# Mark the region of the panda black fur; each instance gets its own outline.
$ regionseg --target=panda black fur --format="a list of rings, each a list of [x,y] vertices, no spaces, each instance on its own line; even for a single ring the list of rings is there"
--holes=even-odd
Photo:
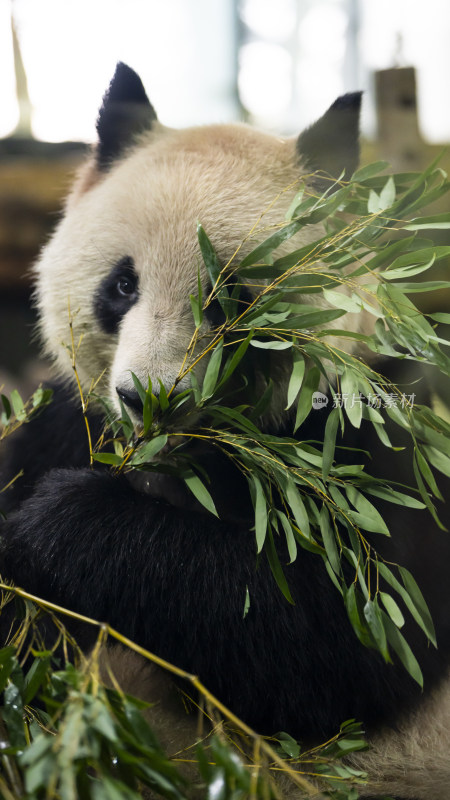
[[[450,627],[448,582],[449,544],[425,512],[379,503],[394,538],[383,543],[390,558],[412,569],[428,600],[437,629],[439,651],[434,651],[414,625],[406,624],[406,635],[421,664],[430,700],[425,700],[402,666],[386,666],[379,655],[359,644],[340,599],[318,557],[304,551],[285,570],[296,605],[286,604],[263,558],[258,565],[246,492],[231,468],[206,452],[198,455],[208,473],[221,518],[217,520],[188,501],[180,486],[161,477],[151,478],[147,491],[138,490],[125,476],[113,477],[105,468],[90,469],[79,404],[67,384],[72,368],[64,342],[69,343],[69,299],[76,334],[83,337],[77,353],[77,368],[84,387],[103,374],[99,387],[117,404],[117,393],[137,413],[131,370],[145,382],[148,374],[171,387],[194,329],[188,294],[196,293],[198,256],[195,233],[197,219],[202,222],[225,263],[278,193],[282,200],[264,218],[265,227],[275,223],[292,199],[298,177],[312,169],[351,174],[358,160],[359,93],[339,98],[322,118],[295,141],[274,138],[237,124],[176,131],[161,127],[137,75],[125,65],[119,65],[98,117],[99,147],[80,175],[67,204],[67,213],[35,268],[43,341],[61,376],[52,405],[14,436],[2,463],[1,485],[24,467],[25,474],[4,497],[8,517],[2,524],[1,574],[35,594],[89,616],[106,621],[143,646],[196,675],[235,713],[263,734],[285,729],[294,736],[314,743],[336,733],[341,722],[352,717],[363,721],[372,737],[373,751],[354,763],[370,763],[373,791],[389,792],[407,800],[447,800],[450,781],[450,726],[446,709]],[[408,453],[392,458],[365,428],[347,431],[345,445],[362,446],[372,454],[372,470],[394,481]],[[290,422],[284,418],[286,371],[282,363],[273,367],[281,372],[266,425],[279,431]],[[300,429],[301,438],[322,440],[327,412],[321,410]],[[87,650],[93,645],[95,630],[74,626],[80,645]],[[418,766],[417,731],[428,730],[423,763]],[[352,329],[365,324],[363,315],[346,315],[346,325]],[[242,618],[246,586],[252,601],[246,618]],[[429,719],[440,712],[435,738]],[[102,421],[94,415],[90,425],[99,431]]]

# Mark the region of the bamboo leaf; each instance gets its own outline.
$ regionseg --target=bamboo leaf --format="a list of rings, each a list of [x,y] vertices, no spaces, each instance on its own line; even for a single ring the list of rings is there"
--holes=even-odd
[[[159,390],[159,403],[160,407],[163,412],[168,409],[170,404],[165,387],[161,379],[158,379],[160,389]]]
[[[328,417],[325,428],[323,448],[322,475],[324,480],[328,477],[334,458],[336,439],[340,416],[339,412],[339,408],[333,408]]]
[[[18,391],[14,389],[10,395],[10,403],[14,412],[14,414],[18,420],[25,420],[27,416],[25,405]]]
[[[297,554],[297,545],[293,530],[289,521],[285,514],[277,509],[276,510],[276,514],[281,523],[285,533],[288,550],[290,559],[289,564],[296,560]]]
[[[351,313],[359,313],[362,307],[362,303],[359,297],[353,293],[351,297],[340,292],[323,289],[323,295],[327,301],[333,306]]]
[[[330,522],[329,514],[325,505],[324,505],[320,512],[320,528],[322,539],[329,562],[332,568],[337,575],[341,575],[342,569],[338,550],[335,537]]]
[[[380,203],[383,211],[393,205],[395,199],[396,191],[394,178],[391,174],[386,183],[380,193]]]
[[[257,475],[253,474],[249,476],[253,490],[254,502],[255,528],[255,534],[257,546],[257,553],[260,553],[264,545],[268,526],[268,513],[266,500],[262,484]]]
[[[360,613],[358,606],[358,602],[357,593],[353,582],[348,589],[344,593],[344,599],[347,612],[349,619],[356,634],[363,645],[369,647],[373,647],[373,642],[366,628],[362,623]]]
[[[352,181],[362,183],[390,167],[389,162],[380,160],[358,169],[353,174],[351,179]]]
[[[379,512],[366,497],[353,486],[349,485],[346,490],[347,497],[357,510],[357,515],[351,511],[348,512],[351,519],[357,518],[357,524],[365,530],[376,532],[389,536],[389,532],[387,527]]]
[[[130,460],[130,464],[133,466],[139,466],[146,463],[150,463],[154,458],[165,446],[168,440],[168,434],[162,434],[153,438],[147,442],[142,443]]]
[[[381,610],[382,619],[388,642],[395,652],[403,665],[415,681],[423,688],[423,676],[419,664],[406,640],[387,614]]]
[[[233,353],[231,357],[227,360],[223,369],[222,375],[218,385],[220,387],[227,382],[243,358],[253,337],[254,332],[250,331],[245,339],[240,343],[238,347]]]
[[[404,567],[400,566],[399,571],[404,585],[423,623],[424,628],[430,641],[436,644],[436,636],[434,626],[431,615],[424,597],[417,583],[411,573]]]
[[[297,350],[294,350],[293,355],[293,366],[288,387],[286,411],[290,408],[294,402],[301,388],[305,372],[306,362],[301,352]]]
[[[385,629],[383,623],[383,618],[381,609],[379,607],[376,599],[372,600],[368,599],[364,607],[364,615],[371,633],[377,645],[378,649],[387,663],[391,660],[389,654]]]
[[[403,627],[405,622],[404,617],[399,607],[393,597],[386,592],[380,591],[379,594],[385,608],[389,616],[395,625],[399,628]]]
[[[298,490],[292,480],[288,480],[285,491],[287,500],[294,516],[296,522],[301,532],[307,539],[311,539],[309,518],[303,501]]]
[[[405,588],[395,577],[389,567],[381,562],[378,562],[378,570],[380,574],[394,590],[398,592],[417,624],[418,624],[435,647],[437,647],[436,637],[434,628],[428,608],[423,615],[417,607],[413,599]]]
[[[250,341],[250,345],[257,348],[268,350],[285,350],[293,347],[293,343],[289,341],[281,341],[269,339],[261,340],[253,339]]]
[[[320,370],[315,366],[308,370],[302,384],[298,401],[294,431],[297,430],[312,410],[312,396],[318,387],[320,379]]]
[[[93,453],[92,456],[93,460],[102,463],[109,465],[116,466],[121,466],[123,459],[120,455],[109,453]]]
[[[213,394],[218,382],[220,369],[222,360],[224,340],[221,336],[219,341],[214,348],[209,360],[203,381],[202,392],[202,399],[204,400],[210,398]]]
[[[212,285],[214,287],[220,276],[221,270],[216,252],[202,225],[198,222],[197,227],[197,234],[200,247],[204,263]]]
[[[272,573],[274,576],[278,586],[286,599],[290,604],[294,604],[287,581],[280,563],[278,555],[274,543],[272,531],[269,528],[265,549]]]
[[[193,295],[189,296],[191,307],[192,312],[194,319],[195,325],[197,329],[201,327],[203,320],[203,313],[202,302],[200,298]]]
[[[191,472],[183,475],[183,479],[189,489],[199,502],[202,505],[211,513],[218,517],[218,514],[213,500],[208,490],[200,478],[195,473]]]
[[[404,230],[439,229],[450,229],[450,214],[448,213],[441,214],[430,216],[426,216],[411,220],[410,222],[403,225]]]

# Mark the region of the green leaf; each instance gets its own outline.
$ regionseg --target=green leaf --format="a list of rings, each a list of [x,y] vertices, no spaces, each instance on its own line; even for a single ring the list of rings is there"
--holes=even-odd
[[[379,594],[385,608],[389,616],[395,625],[399,628],[403,627],[405,622],[404,617],[399,607],[394,599],[391,595],[380,590]]]
[[[17,419],[23,421],[26,419],[27,415],[24,403],[18,391],[14,389],[10,395],[10,401],[15,415]]]
[[[415,454],[417,459],[417,463],[421,473],[434,495],[439,499],[442,500],[444,499],[436,483],[435,479],[431,470],[426,460],[417,446],[415,449]]]
[[[420,217],[412,220],[408,223],[403,225],[404,230],[440,229],[450,229],[450,215],[448,212],[436,215]]]
[[[380,610],[384,627],[389,645],[393,648],[403,665],[414,680],[423,688],[423,676],[419,664],[406,640],[387,614]]]
[[[366,627],[362,624],[358,604],[358,598],[354,583],[352,583],[348,589],[344,593],[344,599],[347,612],[349,619],[356,634],[363,645],[368,647],[373,646],[373,642],[367,631]]]
[[[312,409],[312,396],[317,389],[320,381],[321,374],[318,368],[314,366],[307,371],[301,388],[297,406],[296,418],[295,422],[294,431],[296,431],[308,416]]]
[[[131,371],[131,376],[135,387],[140,399],[143,405],[145,403],[146,395],[146,391],[144,387],[138,377],[132,372]]]
[[[1,394],[0,397],[3,405],[5,416],[6,414],[6,419],[9,420],[12,414],[11,404],[6,396],[7,395]]]
[[[380,574],[394,590],[398,592],[417,624],[418,624],[435,647],[437,646],[436,637],[433,623],[428,608],[423,615],[419,610],[410,594],[394,576],[388,566],[379,561],[377,567]]]
[[[250,341],[250,345],[256,348],[264,349],[269,350],[285,350],[293,347],[293,343],[290,341],[281,341],[270,339],[261,340],[253,339]]]
[[[450,324],[450,314],[448,313],[444,313],[436,312],[438,313],[433,313],[428,315],[430,318],[439,323]]]
[[[21,692],[17,685],[10,681],[5,688],[3,693],[4,703],[2,714],[3,721],[6,725],[8,731],[11,747],[24,748],[26,744],[23,703]]]
[[[424,597],[417,583],[411,573],[404,567],[400,566],[399,571],[404,585],[422,621],[426,633],[431,642],[436,643],[436,636],[434,626],[431,615]]]
[[[189,489],[199,502],[202,505],[211,513],[218,517],[218,514],[213,500],[209,492],[200,478],[195,473],[191,472],[183,475],[183,479]]]
[[[352,176],[351,181],[356,182],[362,183],[390,167],[389,162],[381,160],[360,168],[356,170]]]
[[[16,648],[13,646],[5,646],[0,651],[0,693],[3,691],[10,676],[12,671],[17,667]]]
[[[201,327],[203,320],[203,312],[202,301],[200,297],[195,297],[192,293],[189,297],[192,312],[196,328],[198,329]]]
[[[152,392],[152,385],[150,377],[148,379],[148,387],[145,394],[143,405],[143,431],[145,436],[149,431],[153,421],[153,411],[154,405],[157,406],[158,402],[156,397]]]
[[[415,498],[393,489],[391,487],[378,485],[379,486],[364,486],[364,491],[370,494],[393,503],[400,505],[417,509],[422,509],[426,508],[424,503]]]
[[[438,470],[449,477],[450,477],[450,457],[446,455],[441,452],[435,447],[426,446],[423,448],[432,465]]]
[[[380,203],[382,207],[382,211],[392,206],[395,199],[396,191],[394,177],[390,176],[387,181],[380,193]]]
[[[210,398],[213,394],[218,382],[220,369],[222,361],[224,341],[222,336],[215,346],[210,357],[203,381],[202,392],[202,399],[205,400]]]
[[[120,466],[123,461],[123,457],[119,455],[110,453],[93,453],[92,456],[93,460],[95,461],[113,466]]]
[[[322,470],[322,476],[324,480],[328,477],[334,458],[336,439],[340,416],[339,408],[335,408],[331,410],[326,423],[324,435]]]
[[[39,387],[33,394],[31,399],[33,409],[36,409],[49,403],[53,396],[53,391],[50,389],[44,389],[43,387]]]
[[[231,357],[227,360],[223,369],[221,378],[218,385],[220,387],[227,382],[243,358],[254,335],[254,331],[250,331],[247,336],[239,345],[236,350],[232,353]]]
[[[345,369],[344,373],[341,379],[342,396],[344,401],[344,407],[348,418],[354,427],[359,428],[361,424],[362,414],[362,401],[360,398],[359,384],[358,379],[353,370]]]
[[[358,513],[348,510],[348,516],[365,530],[380,533],[389,536],[389,531],[379,512],[362,493],[357,490],[355,486],[348,485],[346,489],[346,493],[349,500],[354,506]]]
[[[220,276],[221,270],[220,264],[217,255],[213,246],[202,225],[198,222],[197,229],[197,234],[200,247],[204,263],[213,287],[215,286]]]
[[[130,465],[135,466],[150,463],[153,459],[165,446],[168,440],[168,434],[161,434],[140,445],[130,460]]]
[[[257,547],[257,553],[260,553],[263,547],[266,537],[268,522],[268,512],[266,500],[262,484],[258,477],[253,474],[249,476],[251,482],[250,486],[254,489],[253,495],[254,501],[255,527],[255,532]]]
[[[300,745],[288,734],[284,732],[280,732],[275,737],[278,741],[282,750],[291,758],[297,759],[300,754]]]
[[[369,214],[377,214],[383,210],[380,197],[375,191],[371,189],[369,195],[367,208]]]
[[[302,204],[305,188],[305,184],[303,184],[299,190],[295,195],[285,215],[285,220],[289,222],[295,215],[296,209]]]
[[[448,281],[417,281],[413,282],[397,283],[396,286],[403,292],[408,294],[413,293],[423,293],[433,291],[448,290],[449,286]]]
[[[290,408],[294,402],[301,388],[306,366],[305,360],[301,352],[297,350],[293,350],[293,365],[288,387],[286,411]]]
[[[272,573],[274,576],[278,586],[289,603],[294,604],[285,575],[281,566],[274,542],[272,532],[269,527],[265,550],[270,566]]]
[[[386,662],[390,661],[389,653],[387,643],[386,633],[384,628],[383,621],[382,612],[378,605],[376,598],[373,600],[367,600],[364,609],[364,615],[369,627],[369,629],[377,645],[378,650],[382,655]]]
[[[298,490],[291,479],[287,481],[285,489],[286,498],[293,514],[298,527],[303,536],[310,540],[311,538],[309,518],[304,503]]]
[[[341,309],[321,309],[296,315],[288,318],[285,322],[280,322],[276,327],[277,330],[285,330],[285,329],[302,331],[313,327],[317,325],[323,325],[344,315],[345,311]]]
[[[251,604],[249,591],[248,586],[246,586],[245,599],[243,614],[244,619],[247,615]]]
[[[362,306],[362,301],[354,292],[350,297],[342,292],[333,291],[324,289],[323,291],[323,295],[327,301],[333,306],[351,313],[360,313]]]
[[[420,472],[419,467],[417,461],[416,453],[414,454],[413,465],[414,474],[418,487],[419,491],[424,502],[436,523],[441,530],[445,530],[445,526],[441,523],[437,515],[436,510],[433,505],[430,498]]]
[[[340,559],[335,537],[331,526],[329,514],[325,505],[321,508],[320,517],[320,528],[322,539],[328,559],[334,572],[338,575],[342,573]]]
[[[160,407],[163,412],[169,407],[169,401],[165,387],[161,379],[158,379],[160,389],[159,392],[159,403]]]
[[[265,257],[278,247],[281,243],[289,239],[306,223],[302,220],[295,220],[282,228],[267,239],[247,255],[242,261],[240,267],[244,268],[263,261]]]
[[[244,311],[242,321],[247,325],[253,324],[255,328],[260,325],[255,322],[260,318],[264,318],[264,315],[280,303],[284,296],[283,292],[277,292],[262,303],[260,299],[253,307],[250,307]],[[269,268],[273,271],[273,267]]]
[[[39,689],[48,675],[49,671],[51,654],[49,651],[47,654],[36,658],[35,659],[25,679],[25,685],[24,702],[26,705],[30,704]]]
[[[288,519],[284,513],[276,509],[276,514],[282,525],[286,537],[286,541],[288,549],[290,559],[289,564],[296,560],[297,554],[297,545],[293,530],[291,525]]]
[[[372,517],[367,517],[365,514],[351,510],[346,512],[349,519],[358,527],[364,530],[377,533],[382,533],[389,536],[389,532],[386,533],[387,529],[383,520],[378,520]]]

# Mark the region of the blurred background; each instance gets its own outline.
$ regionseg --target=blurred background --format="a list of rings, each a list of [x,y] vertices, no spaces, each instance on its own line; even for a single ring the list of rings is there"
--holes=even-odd
[[[94,141],[97,110],[119,59],[139,72],[162,123],[176,127],[209,122],[243,120],[280,134],[295,134],[321,115],[340,93],[363,88],[363,162],[384,158],[397,170],[420,170],[450,142],[450,4],[448,0],[223,0],[11,0],[0,0],[0,281],[0,386],[32,388],[46,371],[37,360],[39,346],[32,338],[34,315],[30,301],[30,266],[53,228],[74,171],[82,159],[88,143]],[[450,169],[449,152],[443,155],[442,167]]]

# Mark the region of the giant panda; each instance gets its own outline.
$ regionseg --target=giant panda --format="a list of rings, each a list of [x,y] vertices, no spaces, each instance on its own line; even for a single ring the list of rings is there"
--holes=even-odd
[[[285,569],[295,604],[288,604],[276,586],[266,560],[257,558],[251,511],[242,478],[213,452],[200,450],[196,457],[211,478],[210,486],[219,514],[218,520],[189,498],[178,480],[164,474],[114,476],[106,467],[90,468],[87,439],[74,380],[70,343],[70,324],[75,332],[77,375],[86,391],[93,380],[120,413],[120,399],[138,425],[142,409],[130,374],[172,387],[194,328],[188,295],[196,292],[200,259],[195,226],[200,220],[225,264],[240,245],[244,254],[253,244],[248,235],[265,210],[262,226],[265,230],[282,220],[302,177],[315,190],[324,176],[351,175],[358,163],[359,92],[338,98],[321,119],[293,140],[275,137],[242,125],[215,125],[179,131],[166,128],[158,120],[137,73],[120,63],[102,103],[97,123],[98,143],[75,181],[63,217],[35,267],[36,295],[44,351],[53,359],[56,377],[53,404],[11,438],[2,458],[1,486],[23,468],[25,473],[2,495],[1,574],[30,592],[89,617],[104,620],[137,643],[199,678],[224,704],[261,734],[283,730],[306,742],[319,742],[336,733],[343,721],[354,717],[365,724],[373,748],[352,762],[369,770],[368,795],[390,793],[403,800],[447,800],[450,781],[450,712],[447,688],[450,628],[447,564],[450,553],[448,541],[424,513],[397,506],[382,507],[392,535],[390,557],[413,570],[432,610],[440,646],[437,653],[413,627],[406,634],[422,666],[427,690],[425,697],[400,665],[386,665],[378,654],[362,646],[351,629],[342,601],[317,556],[304,551]],[[284,361],[274,359],[275,389],[271,406],[260,424],[277,433],[289,432],[291,423],[285,411],[288,370]],[[386,457],[367,429],[363,447],[372,453],[372,470],[393,480],[408,463],[408,451]],[[173,700],[166,678],[123,656],[125,673],[147,686],[148,696]],[[326,411],[309,418],[297,434],[303,439],[323,440]],[[95,629],[78,625],[73,632],[86,652],[95,640]],[[187,731],[171,705],[171,744],[178,744]],[[93,438],[102,430],[102,415],[91,406],[90,422]],[[363,329],[367,322],[362,314],[345,320],[349,329]],[[251,361],[247,370],[255,372],[258,392],[266,378]],[[216,324],[214,304],[203,319],[206,330]],[[247,615],[242,615],[247,586],[252,600]],[[345,444],[362,446],[350,430]],[[286,564],[288,557],[280,545],[280,557]]]

